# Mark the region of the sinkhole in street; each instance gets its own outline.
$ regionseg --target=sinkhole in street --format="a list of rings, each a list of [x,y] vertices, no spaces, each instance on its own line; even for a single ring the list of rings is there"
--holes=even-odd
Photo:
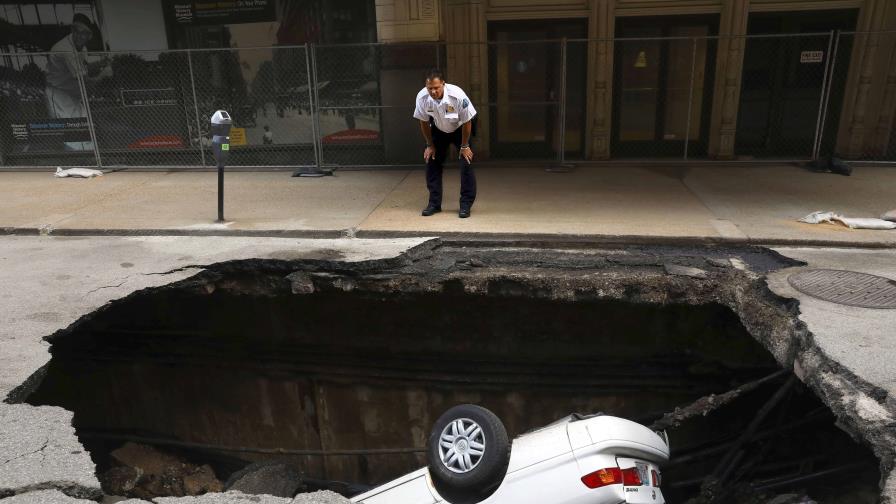
[[[279,460],[302,474],[302,485],[286,492],[327,488],[350,495],[425,465],[423,449],[432,424],[445,409],[460,403],[476,403],[495,411],[512,437],[575,412],[613,414],[649,425],[677,407],[775,373],[779,368],[770,355],[745,329],[734,312],[722,305],[651,304],[602,300],[571,302],[524,296],[474,295],[459,290],[430,293],[327,291],[308,294],[245,292],[223,289],[201,295],[190,289],[169,288],[138,293],[90,316],[52,339],[52,358],[42,383],[27,401],[37,405],[57,405],[73,411],[77,435],[90,452],[106,493],[146,498],[226,490],[230,477],[252,462]],[[749,496],[793,493],[824,502],[876,503],[880,475],[874,455],[835,426],[835,416],[801,383],[781,391],[789,376],[773,378],[727,405],[668,430],[673,456],[662,477],[666,502],[679,503],[701,495],[699,502],[756,502]],[[782,395],[748,440],[738,441],[773,395]],[[701,485],[724,465],[724,488],[701,492]],[[127,465],[142,465],[139,474]]]

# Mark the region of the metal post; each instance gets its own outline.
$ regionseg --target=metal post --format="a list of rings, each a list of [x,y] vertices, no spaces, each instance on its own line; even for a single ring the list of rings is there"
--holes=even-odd
[[[201,162],[202,166],[206,166],[204,147],[202,143],[202,138],[200,118],[198,108],[198,104],[195,83],[195,79],[191,53],[192,55],[192,50],[188,50],[187,52],[191,85],[194,108],[196,123],[197,140],[200,152]]]
[[[311,74],[313,86],[313,93],[315,104],[316,114],[312,113],[312,117],[315,128],[315,140],[317,144],[318,157],[317,158],[317,170],[321,172],[324,162],[324,157],[322,145],[322,136],[320,124],[320,105],[318,85],[317,65],[316,50],[314,44],[308,44],[308,48],[311,58]]]
[[[305,45],[306,57],[306,67],[308,84],[309,102],[309,108],[311,116],[312,141],[315,160],[315,165],[313,168],[301,167],[293,173],[293,176],[312,177],[318,177],[326,175],[332,175],[332,171],[327,171],[323,170],[323,154],[322,149],[319,116],[320,112],[319,97],[317,90],[316,58],[313,44],[310,43]]]
[[[218,180],[218,217],[217,222],[223,223],[224,222],[224,164],[221,160],[217,162]]]
[[[435,44],[436,60],[436,64],[435,68],[436,68],[444,72],[445,70],[441,68],[441,63],[440,44],[438,43]]]
[[[836,34],[836,43],[834,40],[835,31],[833,29],[830,33],[828,47],[828,57],[826,58],[822,90],[819,105],[819,109],[812,155],[811,159],[816,161],[819,157],[829,101],[834,68],[836,61],[836,55],[839,47],[840,35],[838,30]]]
[[[697,38],[693,38],[692,60],[692,64],[690,77],[689,94],[688,105],[686,119],[685,137],[683,158],[686,162],[688,158],[688,149],[691,120],[692,110],[692,105],[694,92],[696,59],[697,49]]]
[[[80,55],[77,51],[73,51],[71,55],[75,60],[78,76],[78,81],[87,117],[88,128],[95,156],[96,165],[97,169],[102,169],[102,162],[96,137],[92,115],[90,109],[86,83],[84,80],[84,71],[81,60]]]
[[[313,89],[314,85],[312,76],[311,53],[310,48],[311,44],[306,44],[305,49],[306,71],[309,99],[309,111],[311,116],[312,141],[315,166],[319,169],[321,165],[320,158],[320,154],[318,150],[317,136],[317,130],[315,118],[315,102]]]
[[[567,71],[567,40],[564,36],[561,41],[561,72],[560,95],[559,118],[560,124],[559,149],[559,162],[562,166],[565,162],[565,147],[566,125],[566,105],[567,95],[566,91]]]

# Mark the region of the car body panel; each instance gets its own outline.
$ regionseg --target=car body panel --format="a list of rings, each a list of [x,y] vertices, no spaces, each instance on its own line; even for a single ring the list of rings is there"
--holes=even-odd
[[[621,502],[621,488],[606,488],[594,490],[589,489],[581,482],[578,465],[572,453],[568,451],[562,455],[530,465],[520,470],[507,474],[504,481],[495,493],[481,503],[484,504],[497,504],[501,503],[530,504],[560,503],[567,504],[591,504],[604,502],[611,494]]]
[[[413,472],[389,482],[365,493],[352,498],[351,502],[362,502],[366,504],[434,504],[439,501],[436,495],[433,495],[432,487],[429,477],[428,469],[424,467]]]
[[[665,440],[656,433],[641,425],[631,421],[614,417],[602,416],[584,420],[593,445],[600,452],[611,450],[618,455],[625,455],[658,463],[666,463],[669,459],[669,449]]]
[[[590,434],[588,430],[588,423],[581,421],[574,422],[567,423],[567,432],[571,448],[575,450],[591,445],[593,442]]]
[[[541,462],[565,454],[572,452],[565,424],[553,424],[546,427],[523,434],[513,441],[510,459],[507,472],[512,473]]]

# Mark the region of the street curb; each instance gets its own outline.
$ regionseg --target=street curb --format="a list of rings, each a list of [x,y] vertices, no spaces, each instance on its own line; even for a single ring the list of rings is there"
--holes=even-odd
[[[856,243],[822,240],[771,239],[767,240],[744,238],[730,238],[707,236],[663,236],[641,235],[590,235],[526,233],[425,232],[386,231],[362,230],[355,233],[355,238],[397,238],[425,236],[437,236],[446,244],[455,243],[480,246],[498,245],[505,246],[510,245],[539,247],[548,246],[555,247],[562,246],[572,248],[595,245],[602,246],[625,245],[719,246],[796,246],[841,248],[896,249],[896,243],[880,242]]]
[[[344,238],[348,236],[349,230],[238,230],[216,229],[74,229],[24,228],[7,228],[0,228],[0,235],[47,236],[99,236],[137,237],[142,236],[185,236],[208,237],[218,236],[225,237],[266,237],[324,239]]]
[[[896,243],[884,242],[847,242],[827,240],[728,238],[709,236],[599,235],[524,233],[460,232],[370,230],[341,229],[337,230],[245,230],[211,229],[64,229],[18,227],[2,227],[0,235],[25,236],[110,236],[129,237],[150,236],[249,237],[324,239],[355,238],[366,239],[382,239],[440,237],[445,244],[461,244],[469,246],[497,246],[560,247],[580,248],[591,246],[636,245],[713,246],[766,246],[850,248],[863,249],[896,249]]]

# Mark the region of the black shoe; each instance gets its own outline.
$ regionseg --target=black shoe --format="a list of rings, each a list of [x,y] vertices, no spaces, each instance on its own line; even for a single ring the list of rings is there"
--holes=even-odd
[[[458,213],[459,218],[469,218],[471,213],[469,208],[461,208]]]
[[[437,206],[429,205],[422,211],[421,215],[424,216],[430,216],[436,213],[442,212],[441,211],[441,207]]]

